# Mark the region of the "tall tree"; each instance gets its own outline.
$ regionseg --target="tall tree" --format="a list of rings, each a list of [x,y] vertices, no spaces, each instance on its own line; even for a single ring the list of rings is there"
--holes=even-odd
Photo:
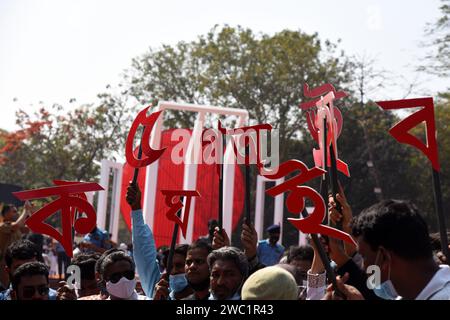
[[[165,45],[159,50],[148,52],[133,60],[132,67],[125,76],[128,87],[128,93],[142,103],[148,103],[149,99],[156,96],[160,99],[243,108],[248,110],[253,121],[260,123],[269,123],[279,130],[281,160],[285,160],[290,152],[290,141],[297,138],[306,121],[299,111],[298,105],[302,98],[302,84],[307,82],[313,87],[329,81],[339,88],[345,87],[350,81],[349,63],[342,52],[337,52],[337,45],[319,39],[317,34],[310,35],[297,31],[284,30],[273,35],[261,34],[256,36],[250,29],[216,26],[208,33],[189,43],[180,42],[174,46]],[[192,114],[186,113],[174,113],[174,117],[169,117],[167,124],[187,127],[193,124]]]
[[[425,30],[426,38],[427,39],[424,44],[427,48],[431,47],[432,51],[429,52],[425,58],[427,64],[419,68],[419,70],[423,71],[443,77],[446,77],[450,75],[450,0],[441,0],[441,5],[440,7],[441,15],[436,22],[428,24]]]

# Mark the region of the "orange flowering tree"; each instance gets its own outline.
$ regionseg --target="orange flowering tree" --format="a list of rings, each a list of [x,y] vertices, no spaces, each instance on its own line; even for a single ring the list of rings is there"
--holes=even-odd
[[[106,158],[112,160],[122,156],[124,140],[130,119],[129,112],[124,106],[123,102],[108,95],[102,95],[99,105],[82,105],[70,111],[65,111],[61,105],[54,105],[49,108],[42,107],[39,111],[31,115],[22,110],[16,112],[16,123],[20,128],[12,132],[0,131],[0,181],[23,186],[25,188],[36,188],[51,185],[53,179],[58,179],[84,181],[96,179],[99,174],[99,161]]]

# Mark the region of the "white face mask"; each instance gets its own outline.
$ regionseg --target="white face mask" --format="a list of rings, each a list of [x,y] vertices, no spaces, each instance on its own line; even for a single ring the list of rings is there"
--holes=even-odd
[[[106,288],[110,295],[122,299],[129,299],[133,294],[135,290],[136,284],[136,280],[134,279],[130,280],[125,277],[122,277],[117,283],[113,283],[109,281],[107,282],[106,283]]]

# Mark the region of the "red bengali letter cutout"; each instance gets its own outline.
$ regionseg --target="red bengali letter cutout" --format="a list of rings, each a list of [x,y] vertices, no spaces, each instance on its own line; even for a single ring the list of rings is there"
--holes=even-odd
[[[260,140],[260,135],[262,130],[272,131],[272,126],[269,124],[260,124],[252,126],[242,127],[234,129],[230,129],[224,128],[219,119],[218,124],[218,129],[222,134],[230,136],[239,135],[238,142],[239,146],[245,147],[248,143],[249,147],[249,153],[251,154],[245,156],[244,161],[245,165],[251,163],[250,160],[256,153],[256,164],[258,168],[262,168],[265,165],[261,159]],[[234,143],[233,148],[234,153],[237,157],[242,156],[239,152],[236,143]],[[250,134],[256,131],[256,144]]]
[[[125,152],[127,163],[131,166],[135,168],[145,167],[149,165],[161,157],[166,148],[158,149],[152,149],[150,146],[150,138],[151,132],[158,118],[162,111],[155,112],[147,117],[146,113],[151,106],[142,109],[133,122],[127,137],[126,144],[126,148]],[[139,125],[143,125],[145,127],[142,136],[141,143],[143,155],[142,159],[137,159],[133,152],[133,142]]]
[[[329,148],[330,144],[333,144],[337,168],[337,170],[350,177],[349,169],[347,164],[340,159],[339,160],[338,153],[337,140],[342,132],[343,122],[343,118],[341,113],[339,109],[334,106],[333,102],[335,99],[333,92],[329,92],[321,101],[317,102],[317,107],[327,111],[320,114],[322,121],[318,120],[317,125],[323,128],[323,117],[326,117],[327,121],[327,148]],[[331,164],[331,156],[329,152],[327,154],[327,164],[330,168]],[[321,147],[320,151],[323,155],[323,143],[318,142]],[[320,166],[323,164],[316,163],[315,162],[316,166]],[[315,151],[317,151],[313,149],[313,156]],[[317,156],[314,156],[315,161]]]
[[[184,237],[186,237],[186,232],[188,224],[190,209],[191,201],[192,197],[201,196],[197,190],[161,190],[161,192],[165,197],[165,204],[170,208],[166,215],[167,218],[172,221],[179,225],[180,228]],[[183,208],[183,204],[180,198],[185,196],[185,204],[186,204],[182,220],[177,215],[178,211]]]
[[[74,181],[58,180],[53,180],[54,185],[58,186],[67,185],[71,185],[79,183],[79,182]],[[76,223],[75,222],[75,216],[76,208],[71,206],[70,213],[72,224]],[[88,201],[85,193],[80,193],[76,194],[74,194],[72,195],[80,198],[86,201]]]
[[[423,107],[419,111],[415,112],[392,127],[389,132],[398,142],[410,145],[420,150],[430,161],[433,167],[436,171],[440,171],[440,166],[437,147],[435,121],[433,100],[430,96],[425,98],[409,99],[402,100],[382,101],[376,102],[383,110],[393,110],[410,108]],[[410,130],[423,122],[425,122],[426,128],[426,146],[421,140],[409,133]]]
[[[303,86],[303,92],[305,96],[306,97],[310,98],[314,98],[319,97],[328,93],[329,92],[333,92],[334,95],[336,100],[346,97],[348,94],[343,91],[336,91],[336,90],[332,84],[328,83],[322,85],[316,88],[309,90],[309,86],[306,82]],[[317,102],[321,100],[319,98],[306,102],[302,103],[298,106],[305,111],[311,108],[315,107]]]
[[[331,143],[333,132],[336,132],[336,140],[341,135],[343,124],[343,117],[341,111],[337,107],[333,106],[333,113],[335,121],[333,125],[330,120],[332,118],[331,115],[330,110],[327,106],[321,107],[321,102],[319,99],[315,106],[320,106],[317,108],[319,111],[312,109],[306,111],[306,115],[307,125],[311,135],[316,142],[320,144],[319,134],[320,130],[323,126],[323,117],[327,115],[327,140],[328,144]],[[332,127],[336,127],[333,131]],[[322,113],[328,113],[325,115]]]
[[[289,218],[288,220],[299,230],[305,233],[319,233],[354,244],[355,243],[351,236],[346,233],[332,227],[321,225],[326,213],[325,202],[319,193],[310,187],[300,185],[314,178],[321,176],[325,171],[317,167],[310,169],[302,162],[298,160],[288,160],[280,165],[275,174],[264,174],[264,177],[271,179],[278,179],[287,175],[295,171],[301,171],[298,175],[282,183],[267,190],[266,193],[274,197],[285,192],[289,192],[285,202],[290,213],[299,214],[305,209],[305,198],[309,198],[314,204],[314,212],[305,219],[299,219]]]
[[[324,125],[323,120],[326,119],[327,131],[327,137],[326,142],[327,151],[331,144],[333,144],[336,159],[337,169],[347,176],[350,177],[349,169],[347,164],[338,158],[337,145],[337,140],[341,134],[343,125],[343,119],[341,111],[336,107],[334,106],[333,101],[348,95],[344,91],[337,92],[331,84],[326,84],[311,91],[306,83],[304,89],[305,96],[310,97],[314,97],[321,94],[326,94],[326,95],[312,101],[299,105],[306,113],[306,117],[308,128],[313,138],[319,145],[319,149],[313,149],[313,156],[316,166],[320,167],[324,167],[323,150],[323,142],[320,136],[320,132],[324,132]],[[331,167],[331,158],[328,151],[327,161],[327,165]]]
[[[29,218],[27,219],[26,224],[33,232],[47,235],[60,242],[69,258],[73,256],[72,227],[81,234],[87,234],[93,229],[96,223],[96,214],[94,209],[89,202],[79,197],[78,195],[86,192],[104,190],[98,183],[92,183],[67,182],[67,184],[53,187],[15,192],[12,194],[17,198],[23,201],[28,200],[58,196],[57,199],[41,208]],[[56,229],[43,222],[50,216],[61,210],[62,230],[60,234]],[[70,208],[76,208],[79,213],[85,213],[86,217],[79,217],[75,222]]]

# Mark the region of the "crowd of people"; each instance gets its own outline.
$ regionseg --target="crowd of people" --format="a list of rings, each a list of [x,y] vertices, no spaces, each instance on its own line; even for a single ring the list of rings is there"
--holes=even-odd
[[[393,200],[384,200],[366,209],[354,216],[342,190],[335,198],[330,197],[328,207],[329,218],[332,223],[342,223],[342,229],[354,238],[356,245],[321,236],[320,240],[336,275],[334,287],[320,256],[319,250],[309,238],[308,245],[290,247],[286,249],[280,244],[280,226],[272,225],[266,229],[267,239],[258,241],[258,235],[253,225],[244,221],[241,234],[241,248],[232,246],[229,235],[212,220],[208,223],[209,234],[189,244],[179,244],[175,248],[168,264],[170,250],[166,247],[156,248],[152,230],[144,221],[141,204],[141,193],[136,185],[130,184],[127,191],[127,201],[132,210],[132,245],[118,245],[111,241],[108,233],[96,227],[80,241],[74,249],[74,259],[68,259],[63,250],[39,235],[23,234],[25,220],[32,212],[31,206],[27,203],[21,216],[14,206],[5,205],[2,210],[3,221],[0,225],[1,300],[29,300],[33,299],[68,300],[324,300],[378,300],[382,299],[431,300],[450,300],[450,268],[435,236],[429,234],[427,225],[416,206],[409,201]],[[79,283],[74,287],[64,281],[60,281],[57,287],[51,288],[52,265],[46,257],[54,246],[54,255],[60,263],[78,267],[81,273]],[[340,202],[342,209],[337,211],[335,199]],[[377,275],[379,280],[370,285]],[[64,273],[62,265],[58,273]],[[367,270],[375,270],[374,274]]]

